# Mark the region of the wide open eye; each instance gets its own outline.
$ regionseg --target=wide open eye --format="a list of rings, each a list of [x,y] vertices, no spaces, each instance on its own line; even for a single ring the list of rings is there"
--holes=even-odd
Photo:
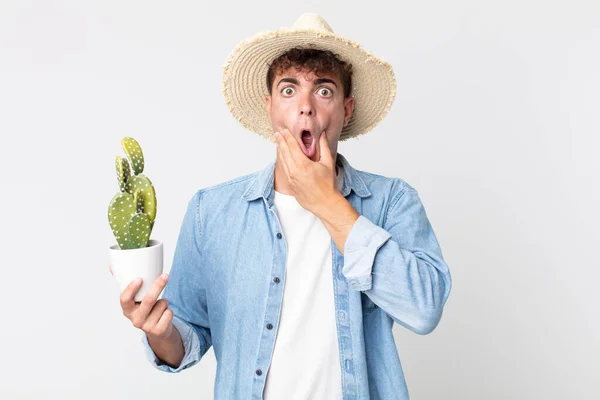
[[[291,87],[285,87],[282,91],[283,95],[286,96],[290,96],[294,93],[294,89]]]
[[[331,97],[333,94],[332,90],[328,88],[324,87],[319,89],[319,93],[325,97]]]

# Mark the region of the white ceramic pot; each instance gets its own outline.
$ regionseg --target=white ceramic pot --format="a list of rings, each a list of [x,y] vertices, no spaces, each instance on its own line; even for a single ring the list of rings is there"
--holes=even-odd
[[[163,271],[163,242],[161,241],[150,239],[147,247],[135,249],[122,249],[116,244],[109,247],[110,263],[113,275],[117,281],[120,293],[134,280],[138,277],[142,277],[142,284],[140,288],[134,296],[134,301],[141,302],[145,294],[149,292],[156,280]]]

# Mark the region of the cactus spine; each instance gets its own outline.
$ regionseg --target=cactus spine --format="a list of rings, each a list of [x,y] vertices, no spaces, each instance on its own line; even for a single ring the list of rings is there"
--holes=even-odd
[[[117,156],[115,165],[118,183],[120,191],[114,195],[109,204],[108,213],[109,222],[114,235],[121,249],[131,249],[147,247],[149,238],[155,221],[157,206],[155,191],[150,179],[143,174],[144,166],[144,157],[140,146],[136,140],[130,137],[126,137],[120,142],[128,159]]]

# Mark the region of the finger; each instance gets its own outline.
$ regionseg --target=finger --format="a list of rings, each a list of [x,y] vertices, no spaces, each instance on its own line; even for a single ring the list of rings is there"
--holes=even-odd
[[[129,318],[131,314],[135,310],[137,306],[134,301],[134,296],[138,291],[141,286],[142,281],[139,277],[138,280],[134,280],[128,284],[126,288],[122,292],[120,296],[120,303],[123,310],[124,315],[125,315]]]
[[[280,138],[278,141],[278,148],[281,153],[284,160],[289,170],[293,170],[293,164],[295,161],[292,156],[290,152],[289,145],[287,139],[287,133],[280,132],[278,136]],[[289,173],[288,176],[289,178]]]
[[[301,146],[297,139],[294,136],[288,129],[283,129],[284,136],[287,146],[288,151],[290,156],[294,161],[295,163],[299,163],[306,162],[307,158],[301,148]]]
[[[136,311],[136,318],[140,319],[145,320],[151,311],[159,296],[162,291],[167,283],[168,279],[168,275],[165,273],[158,277],[155,281],[152,287],[148,293],[144,296],[141,303]]]
[[[320,135],[319,145],[320,143],[320,159],[319,161],[330,168],[333,168],[333,158],[326,137],[324,133]]]
[[[282,133],[276,132],[277,146],[277,153],[279,154],[279,158],[288,179],[289,181],[290,177],[289,168],[288,163],[287,156],[282,150],[281,143],[285,141],[284,140]]]
[[[114,271],[113,273],[112,267],[113,266],[109,265],[109,270],[112,276],[113,275],[114,277]]]
[[[168,302],[166,298],[162,298],[157,301],[149,314],[145,320],[142,329],[148,333],[156,335],[160,335],[160,333],[156,327],[157,324],[164,311],[168,308]]]
[[[169,333],[169,329],[173,319],[173,314],[174,316],[172,309],[167,308],[162,314],[158,322],[157,323],[155,328],[157,332],[163,332],[167,335]]]
[[[290,171],[288,167],[286,157],[281,150],[281,147],[277,146],[277,153],[279,154],[279,158],[278,162],[280,162],[283,167],[283,169],[289,181],[290,177]]]

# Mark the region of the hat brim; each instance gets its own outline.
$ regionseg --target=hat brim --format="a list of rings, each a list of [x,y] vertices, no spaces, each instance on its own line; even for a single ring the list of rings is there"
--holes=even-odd
[[[267,116],[265,97],[268,93],[266,79],[269,63],[289,49],[297,45],[332,51],[343,60],[351,63],[353,67],[352,88],[355,103],[352,117],[341,132],[339,141],[343,141],[369,132],[387,115],[393,103],[396,92],[396,81],[391,65],[368,52],[355,42],[326,31],[306,30],[293,30],[283,28],[275,31],[257,34],[239,43],[229,56],[223,68],[222,89],[227,106],[234,117],[243,127],[275,142],[273,130]]]

